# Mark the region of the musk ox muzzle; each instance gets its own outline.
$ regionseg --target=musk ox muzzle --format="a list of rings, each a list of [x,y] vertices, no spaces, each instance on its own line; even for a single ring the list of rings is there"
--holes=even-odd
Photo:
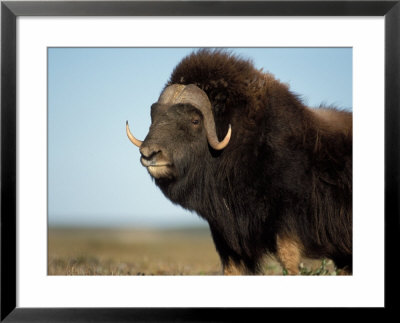
[[[231,137],[231,127],[229,124],[229,128],[225,137],[222,141],[219,141],[216,132],[215,121],[212,112],[212,107],[210,102],[206,93],[194,84],[186,85],[174,84],[167,87],[161,94],[157,103],[164,106],[166,110],[173,105],[178,104],[189,104],[200,110],[204,118],[204,125],[209,145],[216,150],[223,150],[228,144]],[[134,145],[140,148],[143,142],[135,138],[130,131],[128,121],[126,123],[126,128],[127,136]]]

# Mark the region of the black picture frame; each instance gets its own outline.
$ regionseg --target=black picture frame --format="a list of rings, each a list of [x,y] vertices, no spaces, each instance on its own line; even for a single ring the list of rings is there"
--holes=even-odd
[[[385,216],[385,305],[383,309],[377,309],[373,312],[367,311],[371,319],[375,315],[382,320],[382,310],[386,314],[397,309],[395,293],[399,280],[395,262],[398,254],[400,224],[399,211],[399,183],[400,147],[399,143],[400,87],[400,1],[322,1],[317,1],[72,1],[68,2],[50,1],[41,2],[31,1],[2,1],[1,6],[1,283],[1,318],[1,322],[84,322],[88,321],[109,322],[126,322],[130,321],[145,322],[203,322],[243,321],[243,314],[247,317],[246,321],[266,316],[265,309],[187,308],[59,308],[16,308],[17,291],[16,278],[16,164],[17,160],[16,151],[16,19],[20,16],[384,16],[385,20]],[[277,312],[280,320],[292,311],[285,309],[268,309]],[[330,316],[341,315],[331,309],[326,309]]]

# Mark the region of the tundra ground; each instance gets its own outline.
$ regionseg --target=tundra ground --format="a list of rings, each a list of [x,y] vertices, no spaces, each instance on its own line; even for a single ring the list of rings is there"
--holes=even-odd
[[[221,265],[208,228],[172,229],[157,230],[151,229],[91,229],[49,228],[48,233],[48,275],[221,275]],[[302,270],[302,274],[309,275],[316,275],[337,274],[330,260],[318,261],[305,261]],[[281,275],[286,273],[274,258],[267,258],[264,266],[265,274],[274,275]]]

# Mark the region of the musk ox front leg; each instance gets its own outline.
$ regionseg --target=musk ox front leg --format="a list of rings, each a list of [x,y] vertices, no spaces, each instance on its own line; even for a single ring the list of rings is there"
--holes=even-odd
[[[233,261],[232,259],[228,259],[227,261],[223,261],[222,263],[223,267],[223,274],[226,275],[248,275],[249,273],[247,269],[245,267],[241,262],[238,263]]]
[[[210,226],[212,235],[216,249],[220,257],[222,265],[222,271],[224,275],[253,275],[257,273],[256,268],[256,261],[254,261],[248,257],[246,257],[241,249],[238,241],[238,237],[233,230],[228,230],[228,232],[219,229],[211,225]]]
[[[276,255],[281,264],[287,271],[289,275],[298,275],[300,272],[299,268],[301,259],[301,245],[296,238],[289,235],[278,235],[276,241],[277,251]]]
[[[210,226],[211,231],[214,243],[222,264],[222,271],[223,275],[242,275],[246,274],[246,270],[239,260],[237,260],[237,255],[234,255],[232,250],[227,243],[220,232],[214,228]]]

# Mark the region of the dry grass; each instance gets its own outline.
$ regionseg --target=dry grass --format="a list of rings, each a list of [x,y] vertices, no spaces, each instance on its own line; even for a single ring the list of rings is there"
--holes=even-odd
[[[202,229],[170,230],[135,230],[131,229],[121,230],[113,229],[109,230],[103,229],[57,229],[51,228],[49,232],[48,255],[48,275],[212,275],[219,274],[220,268],[219,259],[208,230]]]
[[[145,230],[127,229],[80,229],[50,228],[48,234],[48,275],[221,275],[221,265],[208,229]],[[317,275],[336,274],[331,261],[307,261],[303,263],[302,274],[309,275]],[[280,265],[272,258],[267,258],[264,264],[265,274],[280,275],[285,274]]]

